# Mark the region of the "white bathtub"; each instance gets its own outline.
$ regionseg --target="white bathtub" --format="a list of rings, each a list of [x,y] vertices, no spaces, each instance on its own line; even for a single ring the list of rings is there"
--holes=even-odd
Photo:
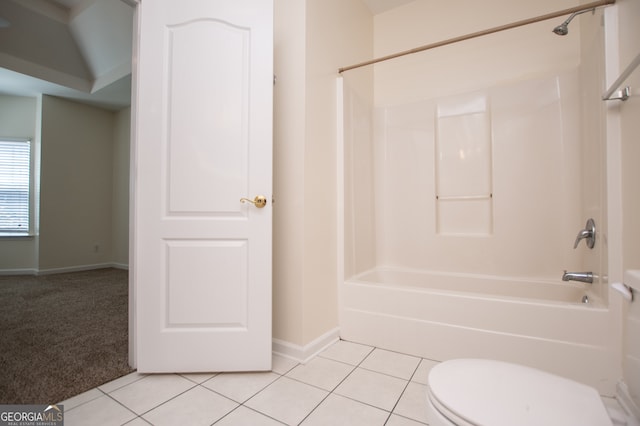
[[[340,287],[340,326],[343,339],[439,361],[463,357],[491,358],[524,364],[568,377],[595,387],[604,395],[614,394],[615,386],[609,377],[615,377],[612,328],[606,306],[592,299],[590,304],[581,303],[589,284],[495,277],[490,276],[437,273],[381,268],[376,268],[345,281]]]

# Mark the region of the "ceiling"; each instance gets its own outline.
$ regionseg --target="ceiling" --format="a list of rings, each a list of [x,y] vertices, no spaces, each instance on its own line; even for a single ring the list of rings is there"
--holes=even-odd
[[[42,93],[68,98],[110,109],[117,110],[130,105],[133,13],[132,0],[0,0],[0,94],[32,96]],[[374,15],[409,3],[416,0],[362,0]]]
[[[133,9],[125,1],[111,0],[0,0],[0,93],[25,96],[32,96],[43,93],[69,98],[111,109],[117,110],[130,104]]]

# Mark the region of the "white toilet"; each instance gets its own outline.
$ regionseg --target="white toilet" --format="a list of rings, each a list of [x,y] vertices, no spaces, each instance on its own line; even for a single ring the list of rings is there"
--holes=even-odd
[[[483,359],[456,359],[443,362],[432,368],[428,377],[428,400],[427,417],[429,426],[612,426],[611,421],[600,397],[595,389],[571,380],[528,367],[499,361]]]

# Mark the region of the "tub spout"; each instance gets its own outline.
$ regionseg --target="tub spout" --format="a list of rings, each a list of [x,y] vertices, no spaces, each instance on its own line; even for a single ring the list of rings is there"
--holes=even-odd
[[[593,272],[568,272],[565,270],[562,277],[562,281],[576,281],[588,283],[593,283]]]

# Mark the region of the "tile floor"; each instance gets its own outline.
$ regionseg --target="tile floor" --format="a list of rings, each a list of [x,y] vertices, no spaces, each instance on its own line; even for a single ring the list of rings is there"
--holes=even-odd
[[[272,372],[248,373],[190,374],[145,375],[133,373],[65,401],[65,426],[114,425],[208,425],[227,426],[314,425],[349,426],[366,425],[413,426],[427,424],[425,411],[426,381],[429,370],[436,363],[429,360],[344,341],[338,341],[306,364],[299,364],[286,358],[274,355]]]

